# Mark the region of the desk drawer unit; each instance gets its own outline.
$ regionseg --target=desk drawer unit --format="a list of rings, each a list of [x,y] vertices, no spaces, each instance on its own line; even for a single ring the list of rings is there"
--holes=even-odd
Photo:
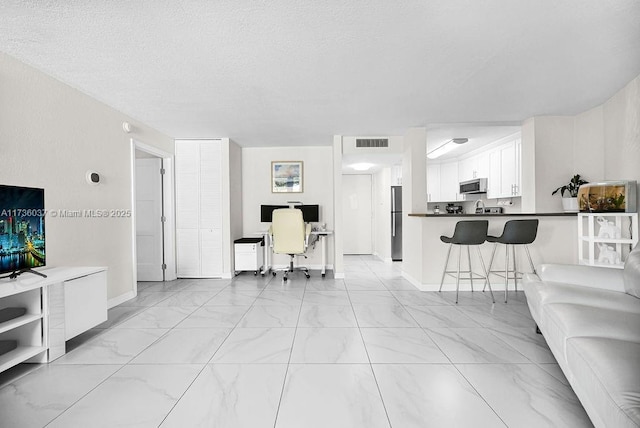
[[[264,263],[263,256],[264,242],[262,238],[242,238],[234,241],[235,272],[248,271],[253,271],[255,275],[260,271]]]

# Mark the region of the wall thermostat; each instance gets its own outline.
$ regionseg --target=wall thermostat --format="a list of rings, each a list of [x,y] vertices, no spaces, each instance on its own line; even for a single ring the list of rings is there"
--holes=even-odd
[[[96,171],[88,170],[86,173],[86,180],[89,184],[94,185],[100,184],[99,183],[101,179],[100,175]]]

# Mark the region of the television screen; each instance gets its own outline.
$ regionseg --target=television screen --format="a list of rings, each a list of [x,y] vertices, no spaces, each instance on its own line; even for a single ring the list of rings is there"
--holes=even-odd
[[[0,185],[0,273],[13,272],[45,265],[45,226],[44,189]]]

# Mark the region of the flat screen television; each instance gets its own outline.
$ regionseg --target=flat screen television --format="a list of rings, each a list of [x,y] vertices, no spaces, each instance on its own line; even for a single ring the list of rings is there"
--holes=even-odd
[[[36,267],[46,266],[45,237],[45,224],[44,189],[13,186],[0,185],[0,274],[10,272],[12,277]]]

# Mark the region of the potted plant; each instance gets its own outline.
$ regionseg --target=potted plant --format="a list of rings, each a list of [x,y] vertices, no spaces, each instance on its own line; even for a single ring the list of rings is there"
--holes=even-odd
[[[578,202],[577,198],[578,194],[578,190],[581,185],[589,183],[587,181],[583,180],[579,174],[575,174],[568,183],[558,188],[551,193],[554,195],[559,192],[561,193],[562,199],[563,208],[565,212],[578,212]]]

